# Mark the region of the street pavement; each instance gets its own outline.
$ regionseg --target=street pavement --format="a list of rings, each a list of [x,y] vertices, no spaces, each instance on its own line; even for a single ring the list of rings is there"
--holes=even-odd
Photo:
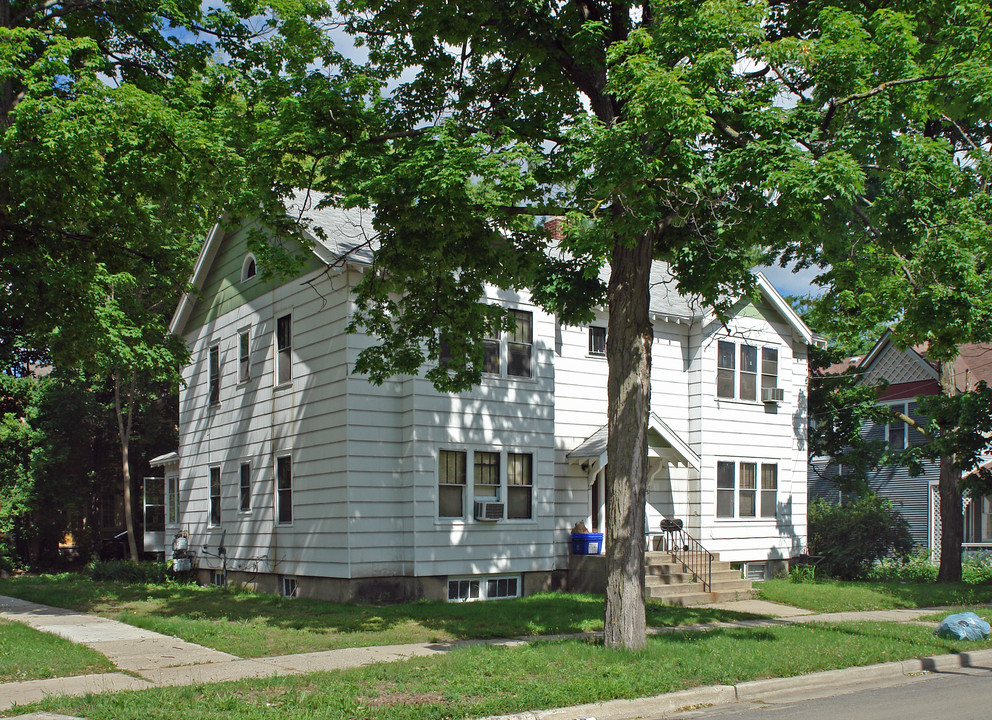
[[[0,616],[90,647],[106,655],[121,672],[0,684],[0,711],[39,700],[51,695],[74,695],[310,673],[446,653],[456,646],[481,643],[511,645],[526,644],[527,638],[351,648],[293,655],[247,659],[97,616],[0,596]],[[992,667],[992,650],[981,651],[817,673],[794,678],[769,679],[728,686],[702,687],[650,698],[622,700],[505,716],[505,720],[569,720],[580,718],[603,720],[661,717],[681,709],[734,702],[743,699],[816,687],[832,688],[924,672],[941,672],[963,667]],[[756,619],[673,628],[653,628],[654,633],[734,627],[758,627],[788,623],[861,621],[918,622],[920,617],[941,612],[943,608],[820,614],[784,605],[754,599],[719,604],[711,607],[766,616]],[[62,716],[38,712],[20,717],[35,720],[60,720]]]

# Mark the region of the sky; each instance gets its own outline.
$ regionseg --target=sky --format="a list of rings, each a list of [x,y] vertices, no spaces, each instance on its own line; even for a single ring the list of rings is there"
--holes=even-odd
[[[811,284],[813,279],[823,270],[818,267],[804,269],[797,273],[792,272],[792,264],[787,268],[776,266],[763,266],[755,269],[760,270],[782,296],[804,296],[811,295],[818,296],[823,293],[823,289]]]

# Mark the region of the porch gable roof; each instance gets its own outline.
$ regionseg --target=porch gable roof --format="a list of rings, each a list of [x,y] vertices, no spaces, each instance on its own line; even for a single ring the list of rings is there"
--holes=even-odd
[[[680,436],[665,423],[656,413],[652,412],[649,416],[649,432],[648,437],[649,453],[673,463],[700,469],[700,458]],[[608,461],[607,452],[608,426],[604,425],[566,455],[568,459],[577,461],[588,460],[595,460],[599,467],[605,467]]]

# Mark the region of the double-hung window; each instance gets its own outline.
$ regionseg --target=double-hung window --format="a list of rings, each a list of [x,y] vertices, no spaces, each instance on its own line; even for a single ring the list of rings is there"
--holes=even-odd
[[[511,377],[531,378],[533,373],[533,312],[518,310],[511,310],[515,325],[514,330],[484,339],[483,372],[492,375],[504,375]]]
[[[211,405],[218,404],[220,399],[220,352],[219,345],[213,345],[209,347],[208,360],[208,401]]]
[[[179,521],[180,501],[179,492],[179,478],[176,476],[170,476],[166,478],[167,488],[167,524],[177,524]]]
[[[777,463],[758,463],[754,461],[717,461],[716,514],[718,518],[776,518],[778,482]]]
[[[239,370],[239,382],[244,383],[250,379],[250,333],[247,329],[239,332],[238,348]]]
[[[520,377],[529,378],[532,374],[533,322],[533,316],[531,312],[516,310],[511,311],[515,321],[515,329],[507,335],[507,374],[512,377]]]
[[[888,406],[893,414],[887,423],[886,432],[886,438],[891,449],[898,450],[904,449],[914,444],[918,444],[922,437],[915,429],[911,434],[908,424],[903,420],[895,416],[895,412],[905,415],[909,415],[906,404],[896,404]]]
[[[291,524],[293,520],[293,496],[292,473],[292,464],[290,456],[281,456],[276,459],[276,519],[278,524]]]
[[[590,355],[600,357],[606,355],[606,350],[607,328],[600,326],[589,326],[588,330],[589,338],[588,351]]]
[[[746,345],[740,345],[740,362],[739,395],[740,399],[745,400],[753,401],[757,399],[756,389],[757,387],[757,347]]]
[[[277,318],[276,325],[276,385],[282,385],[291,382],[292,378],[292,317],[290,313]]]
[[[220,525],[221,521],[221,467],[211,467],[209,470],[210,483],[209,487],[210,513],[210,524],[214,526]]]
[[[250,463],[243,463],[240,465],[239,488],[239,510],[242,512],[249,512],[251,509],[251,492]]]
[[[474,508],[473,503],[481,501],[503,503],[506,508],[501,517],[510,520],[528,520],[533,518],[534,492],[533,455],[529,453],[502,452],[487,450],[440,450],[438,476],[438,518],[443,519],[465,519],[466,513]],[[467,483],[467,469],[470,465],[473,470],[473,483]]]
[[[755,402],[762,399],[758,391],[777,387],[778,363],[778,349],[773,347],[760,347],[743,343],[739,344],[726,340],[719,340],[717,352],[717,397]]]
[[[533,492],[532,455],[521,453],[509,453],[507,465],[507,519],[531,519],[533,515]]]
[[[439,460],[438,514],[440,518],[462,518],[464,514],[464,498],[466,483],[466,452],[460,451],[441,450]]]

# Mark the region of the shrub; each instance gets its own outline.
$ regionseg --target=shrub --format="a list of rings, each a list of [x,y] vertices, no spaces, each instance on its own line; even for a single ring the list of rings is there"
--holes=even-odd
[[[920,548],[904,557],[889,557],[883,558],[876,562],[869,574],[869,579],[880,581],[892,581],[921,583],[936,582],[938,567],[932,561],[930,551],[924,548]]]
[[[908,555],[913,545],[907,521],[892,507],[891,502],[874,494],[866,494],[838,505],[819,498],[810,503],[808,517],[810,550],[824,559],[818,564],[818,571],[840,579],[857,579],[867,577],[873,565],[883,557]]]
[[[814,583],[816,579],[815,567],[811,565],[794,565],[789,568],[789,579],[791,583],[804,584]]]
[[[109,560],[107,561],[96,561],[90,564],[87,569],[90,579],[98,581],[110,581],[124,583],[164,583],[167,578],[166,564],[152,562],[138,563],[128,560]]]
[[[974,554],[969,553],[962,563],[962,578],[964,582],[971,584],[984,584],[992,582],[992,552],[986,551],[982,551]]]

